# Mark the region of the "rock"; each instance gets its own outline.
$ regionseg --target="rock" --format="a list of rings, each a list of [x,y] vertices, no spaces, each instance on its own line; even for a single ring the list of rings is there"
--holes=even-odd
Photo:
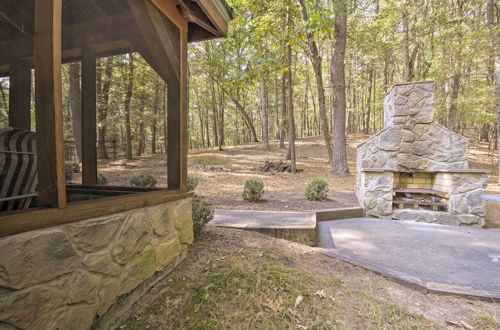
[[[487,178],[486,174],[477,173],[471,173],[465,174],[459,173],[461,174],[452,174],[452,194],[458,194],[477,189],[486,187],[487,183]]]
[[[410,154],[403,154],[401,153],[397,155],[397,161],[398,169],[401,171],[409,171],[413,172],[420,171],[425,171],[427,167],[428,163],[428,160],[419,156]]]
[[[84,259],[84,263],[88,270],[96,273],[100,273],[104,275],[108,275],[115,276],[120,274],[122,267],[113,260],[109,251],[105,250],[105,251],[87,255]]]
[[[418,156],[425,156],[432,155],[434,151],[434,143],[431,141],[422,140],[418,140],[413,143],[411,149],[410,149],[412,153]]]
[[[19,328],[34,329],[88,329],[91,325],[96,308],[97,296],[97,284],[100,277],[79,271],[70,274],[64,275],[53,281],[0,296],[0,319]],[[74,323],[77,319],[80,323]]]
[[[153,206],[146,208],[147,215],[151,222],[151,224],[154,234],[161,236],[169,234],[173,234],[175,230],[174,221],[168,217],[168,207],[163,204]]]
[[[99,289],[98,294],[99,301],[97,309],[97,314],[100,316],[104,314],[111,306],[115,301],[118,296],[119,292],[119,286],[120,284],[114,276],[109,278],[104,278]]]
[[[401,144],[400,133],[400,129],[397,128],[399,127],[393,127],[392,129],[382,132],[378,137],[378,145],[379,149],[387,151],[395,151],[399,150]]]
[[[409,112],[408,107],[402,106],[396,106],[394,115],[397,116],[405,116],[409,115]]]
[[[374,176],[368,179],[367,182],[368,183],[366,191],[368,192],[381,191],[392,191],[393,182],[394,181],[389,178],[386,176],[379,175],[381,176]]]
[[[406,129],[402,129],[401,132],[401,140],[404,142],[413,142],[415,139],[415,134],[411,131]]]
[[[184,244],[191,244],[193,240],[193,234],[192,211],[192,200],[190,197],[189,199],[185,199],[176,203],[171,209],[174,215],[174,219],[176,219],[176,223],[175,226],[178,232],[180,242]]]
[[[394,101],[394,105],[396,106],[402,106],[406,105],[408,101],[406,97],[401,96],[397,96]],[[397,107],[396,108],[396,113],[397,111]]]
[[[35,231],[11,236],[0,240],[0,249],[2,256],[0,259],[0,286],[5,288],[20,289],[33,285],[51,280],[64,274],[71,273],[81,265],[82,261],[80,257],[64,232],[58,229]]]
[[[136,253],[143,250],[146,245],[151,242],[152,229],[147,220],[147,213],[143,210],[135,210],[130,213],[128,218],[124,224],[121,231],[112,248],[112,254],[117,262],[122,265],[127,263],[132,257]]]
[[[118,295],[122,295],[131,291],[144,280],[149,278],[155,273],[156,269],[156,263],[155,254],[153,250],[148,250],[136,255],[127,265],[120,277],[120,283],[118,289]]]
[[[484,216],[486,212],[486,204],[482,197],[484,193],[484,189],[480,188],[473,191],[469,192],[465,195],[464,201],[466,205],[467,213],[476,214],[474,215]]]
[[[152,244],[153,249],[155,250],[156,256],[156,271],[160,271],[167,265],[171,263],[181,252],[181,246],[178,237],[172,237],[171,239],[165,242],[161,243]]]
[[[90,220],[78,222],[63,226],[71,239],[78,248],[86,252],[93,252],[108,246],[119,227],[125,220],[127,216],[126,212],[121,213]]]

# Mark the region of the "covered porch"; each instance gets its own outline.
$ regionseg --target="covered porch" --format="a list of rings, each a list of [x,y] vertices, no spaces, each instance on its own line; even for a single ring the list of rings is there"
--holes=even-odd
[[[4,144],[0,148],[0,245],[0,287],[5,288],[0,293],[0,325],[22,328],[87,328],[94,324],[104,325],[118,312],[115,303],[138,295],[186,256],[187,246],[192,243],[191,194],[187,189],[187,43],[226,36],[232,9],[222,0],[17,0],[0,0],[0,77],[9,77],[9,97],[8,128],[0,128]],[[99,186],[97,178],[96,125],[96,59],[133,52],[138,52],[167,84],[168,137],[167,156],[167,188],[144,188]],[[66,184],[63,126],[61,65],[81,61],[82,184]],[[18,142],[29,136],[28,150],[22,150],[24,142]],[[28,190],[25,176],[30,178],[32,188]]]

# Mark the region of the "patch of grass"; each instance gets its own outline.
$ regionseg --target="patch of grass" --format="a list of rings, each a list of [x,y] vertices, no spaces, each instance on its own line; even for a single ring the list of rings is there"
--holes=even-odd
[[[478,316],[473,319],[473,324],[474,328],[478,329],[487,330],[495,330],[500,329],[500,324],[490,315],[480,315],[482,316]]]
[[[362,325],[377,329],[424,329],[433,328],[432,324],[424,318],[346,287],[337,279],[321,277],[304,269],[284,265],[269,251],[262,256],[247,251],[228,256],[219,262],[209,261],[203,271],[188,279],[169,282],[168,287],[148,306],[128,319],[125,325],[126,329],[142,329],[151,328],[174,329],[230,329],[243,327],[253,329],[290,329],[302,326],[311,329],[356,328]],[[296,307],[295,302],[298,296],[303,296],[303,301]]]
[[[219,156],[207,153],[203,153],[205,154],[194,155],[189,158],[190,163],[192,164],[210,166],[217,166],[226,165],[229,161],[224,157]]]

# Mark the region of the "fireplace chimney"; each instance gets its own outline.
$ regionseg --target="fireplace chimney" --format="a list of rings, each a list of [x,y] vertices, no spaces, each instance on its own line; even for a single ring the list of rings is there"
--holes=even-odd
[[[424,81],[422,82],[403,83],[394,85],[390,92],[384,97],[384,128],[396,125],[409,124],[429,124],[433,122],[434,116],[434,81]]]

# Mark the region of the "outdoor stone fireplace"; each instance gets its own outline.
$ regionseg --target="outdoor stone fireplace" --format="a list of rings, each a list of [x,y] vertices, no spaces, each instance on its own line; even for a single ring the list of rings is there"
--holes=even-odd
[[[384,99],[384,129],[358,146],[357,153],[357,182],[356,195],[366,215],[385,219],[410,220],[446,224],[484,226],[485,204],[482,195],[487,184],[486,171],[469,169],[467,158],[467,139],[434,122],[434,81],[396,84]]]

